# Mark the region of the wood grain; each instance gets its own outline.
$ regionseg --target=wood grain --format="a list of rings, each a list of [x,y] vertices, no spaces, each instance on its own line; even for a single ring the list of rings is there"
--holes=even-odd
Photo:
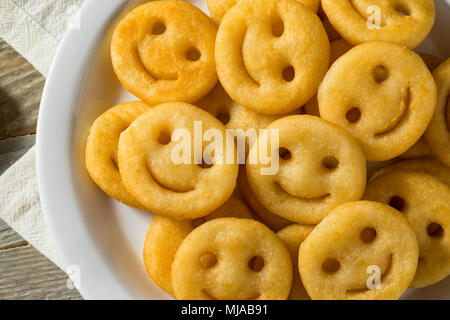
[[[7,169],[35,144],[35,137],[37,118],[42,91],[45,80],[43,76],[0,38],[0,175]],[[0,218],[0,300],[5,299],[82,299],[80,295],[76,289],[68,289],[67,284],[68,276],[49,260],[30,245]]]
[[[0,219],[0,251],[3,250],[9,249],[22,246],[27,245],[27,242],[19,235],[7,225],[4,221]],[[0,268],[2,264],[0,260]],[[1,274],[0,276],[0,280],[2,278]]]
[[[22,57],[18,54],[2,40],[0,38],[0,140],[7,138],[26,135],[35,133],[38,113],[41,95],[45,80],[43,76],[36,70]]]
[[[0,140],[0,175],[4,173],[7,169],[19,159],[35,144],[36,138],[34,134],[31,135],[21,136]]]
[[[29,245],[7,250],[0,250],[0,299],[82,299],[77,291],[69,288],[67,284],[68,278],[64,272],[50,262],[42,255]]]

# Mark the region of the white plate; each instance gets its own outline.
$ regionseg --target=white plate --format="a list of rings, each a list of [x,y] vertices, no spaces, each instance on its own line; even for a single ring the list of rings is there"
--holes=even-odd
[[[144,238],[152,218],[151,214],[139,211],[118,203],[99,190],[90,179],[84,166],[84,146],[89,127],[96,117],[115,104],[136,99],[124,90],[113,73],[109,52],[109,46],[112,31],[119,18],[144,0],[86,0],[79,13],[79,29],[70,29],[65,36],[56,55],[46,83],[39,116],[37,142],[37,168],[39,188],[43,210],[55,244],[65,267],[80,272],[77,277],[80,281],[79,290],[86,299],[166,299],[171,298],[158,288],[147,275],[142,260],[142,254]],[[449,33],[450,29],[450,1],[436,0],[438,20],[431,34],[419,50],[443,57],[450,57]],[[418,290],[408,290],[403,298],[436,299],[450,299],[450,278],[434,287]],[[206,11],[206,0],[193,0],[194,4]]]

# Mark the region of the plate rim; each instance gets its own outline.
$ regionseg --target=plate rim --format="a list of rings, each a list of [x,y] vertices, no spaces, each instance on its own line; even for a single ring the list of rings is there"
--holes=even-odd
[[[41,100],[38,118],[36,140],[36,173],[42,211],[51,237],[66,273],[70,267],[80,268],[77,288],[85,299],[136,299],[124,283],[117,277],[102,259],[100,254],[94,254],[98,249],[87,251],[76,249],[85,248],[96,248],[83,218],[78,212],[77,196],[73,187],[72,173],[73,169],[72,148],[74,119],[77,115],[72,112],[77,109],[73,104],[78,100],[82,84],[81,78],[85,75],[99,40],[116,15],[121,12],[131,0],[111,0],[105,1],[85,0],[77,14],[80,21],[79,28],[68,28],[59,45],[50,68],[45,84]],[[71,123],[68,127],[61,131],[61,124]],[[72,230],[72,237],[65,237],[67,230]],[[87,259],[90,267],[83,267]],[[70,57],[65,54],[72,51]],[[100,19],[98,12],[102,14]]]

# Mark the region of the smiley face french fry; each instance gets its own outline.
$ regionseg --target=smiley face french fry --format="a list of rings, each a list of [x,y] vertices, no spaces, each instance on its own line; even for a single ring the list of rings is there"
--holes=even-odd
[[[317,224],[336,206],[344,202],[359,200],[363,196],[366,180],[366,162],[362,151],[356,140],[346,131],[339,127],[314,116],[304,115],[297,115],[283,118],[272,123],[268,128],[270,137],[264,142],[260,136],[250,152],[256,152],[260,145],[268,144],[272,137],[278,130],[279,150],[273,150],[278,153],[270,157],[271,165],[275,160],[274,156],[279,157],[279,168],[275,174],[263,174],[262,169],[269,166],[259,159],[256,163],[247,163],[247,176],[251,187],[258,201],[271,212],[289,220],[304,224]]]
[[[370,200],[388,204],[400,211],[406,217],[416,233],[419,241],[420,254],[417,272],[411,286],[417,288],[429,286],[442,280],[450,274],[450,236],[448,231],[450,227],[450,187],[434,177],[422,172],[403,169],[397,169],[378,176],[368,184],[364,198]]]
[[[332,65],[319,89],[318,96],[320,114],[323,119],[339,125],[344,128],[357,138],[363,149],[368,161],[381,161],[388,160],[400,155],[417,142],[425,131],[432,117],[436,103],[436,86],[429,70],[419,55],[399,45],[377,41],[359,45],[347,52]]]
[[[301,245],[299,253],[299,268],[303,284],[312,299],[348,299],[352,300],[365,299],[375,300],[398,299],[408,287],[415,274],[419,256],[419,248],[417,238],[413,230],[403,215],[391,207],[375,202],[359,201],[344,204],[337,207],[318,225],[314,229]],[[376,275],[373,279],[369,278],[372,274]]]
[[[213,158],[211,166],[201,166],[204,160],[203,153],[203,136],[199,137],[201,145],[200,159],[196,159],[197,154],[194,149],[196,136],[194,132],[195,122],[200,120],[203,130],[216,129],[224,138],[226,135],[225,128],[222,123],[206,111],[188,104],[179,102],[159,105],[154,107],[136,119],[127,130],[122,133],[119,143],[119,166],[123,181],[131,193],[137,198],[140,203],[157,214],[177,219],[192,219],[204,216],[221,206],[231,195],[235,189],[238,172],[238,164],[219,163],[219,159]],[[187,162],[174,163],[173,150],[182,144],[189,147],[182,153],[191,151]],[[187,140],[173,141],[172,136],[177,129],[181,129],[188,134]],[[215,184],[215,188],[210,187]]]
[[[113,35],[111,46],[111,54],[114,71],[125,88],[138,97],[150,104],[156,104],[173,101],[195,102],[210,91],[215,85],[217,81],[217,76],[214,55],[215,40],[217,28],[213,21],[199,9],[188,2],[178,0],[176,1],[152,1],[139,6],[128,14],[118,25]]]
[[[184,300],[196,299],[207,300],[265,300],[269,299],[282,300],[288,297],[292,282],[292,267],[289,253],[284,245],[275,233],[259,222],[253,220],[230,218],[222,218],[210,221],[197,228],[187,236],[176,253],[174,262],[172,266],[172,284],[176,298]]]
[[[289,112],[301,107],[313,97],[328,67],[330,52],[328,38],[320,20],[315,13],[294,0],[241,0],[238,4],[229,10],[219,26],[216,43],[216,59],[218,76],[224,88],[233,99],[241,105],[263,114],[281,114]]]

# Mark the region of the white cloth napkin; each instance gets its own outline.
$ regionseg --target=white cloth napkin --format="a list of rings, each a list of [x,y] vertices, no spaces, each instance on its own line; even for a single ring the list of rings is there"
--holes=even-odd
[[[77,22],[71,20],[85,0],[0,0],[0,36],[45,76],[46,76],[60,40],[68,27],[76,27]],[[56,264],[61,267],[61,262],[52,243],[41,208],[37,184],[35,165],[35,146],[0,177],[0,217],[27,241]]]

